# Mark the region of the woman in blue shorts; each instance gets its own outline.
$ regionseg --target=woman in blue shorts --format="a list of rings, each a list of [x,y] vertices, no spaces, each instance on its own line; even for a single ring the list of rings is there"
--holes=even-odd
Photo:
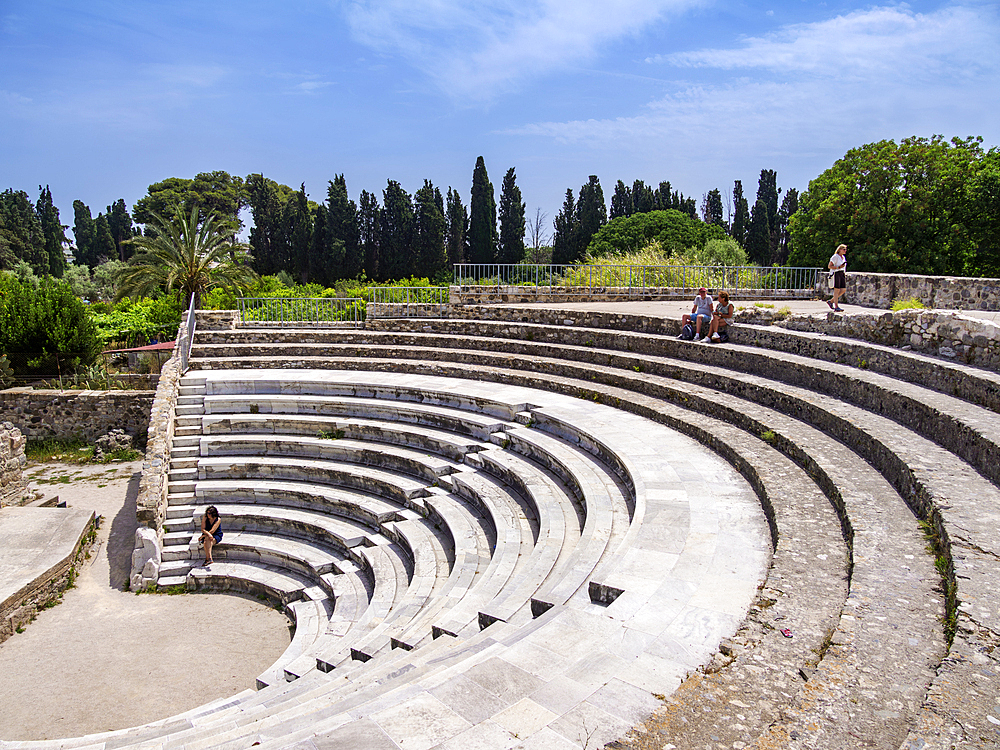
[[[204,546],[205,558],[204,564],[208,565],[213,562],[212,555],[212,550],[214,546],[222,541],[223,533],[221,526],[221,520],[216,506],[209,506],[202,518],[201,531],[201,542]]]

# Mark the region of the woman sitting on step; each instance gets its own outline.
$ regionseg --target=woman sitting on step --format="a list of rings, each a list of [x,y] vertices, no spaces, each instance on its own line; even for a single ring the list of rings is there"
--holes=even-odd
[[[718,295],[718,303],[713,313],[708,336],[701,341],[706,342],[710,342],[717,343],[723,341],[728,341],[728,326],[734,311],[734,306],[729,300],[728,293],[724,291],[720,291]]]
[[[221,528],[221,520],[216,506],[209,506],[202,518],[201,531],[201,542],[204,547],[205,559],[204,564],[208,565],[213,562],[212,555],[212,550],[214,546],[222,541],[223,536],[223,532]]]

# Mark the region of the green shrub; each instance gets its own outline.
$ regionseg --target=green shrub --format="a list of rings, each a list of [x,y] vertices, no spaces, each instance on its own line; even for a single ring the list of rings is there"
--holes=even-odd
[[[175,295],[164,295],[155,299],[146,297],[135,300],[125,299],[114,305],[93,305],[91,311],[91,317],[103,344],[122,344],[122,348],[145,345],[152,340],[174,340],[182,315],[181,303]]]
[[[595,234],[587,249],[587,254],[594,258],[611,255],[640,251],[654,240],[658,241],[663,251],[669,255],[680,255],[690,248],[703,248],[710,239],[726,240],[726,234],[720,227],[697,220],[682,212],[674,210],[665,210],[638,214],[613,219]]]
[[[748,266],[748,259],[746,251],[735,239],[727,237],[721,239],[717,238],[708,240],[704,246],[700,248],[696,247],[690,248],[683,254],[684,261],[690,265],[713,266]]]
[[[24,283],[9,273],[0,273],[0,351],[7,352],[61,354],[73,354],[73,362],[66,362],[72,368],[93,362],[102,349],[95,325],[89,316],[85,305],[73,293],[68,283],[48,277],[43,278],[36,289],[29,283]]]
[[[898,311],[908,309],[925,309],[925,305],[918,299],[914,297],[911,297],[906,299],[898,299],[894,300],[891,306],[891,311]]]

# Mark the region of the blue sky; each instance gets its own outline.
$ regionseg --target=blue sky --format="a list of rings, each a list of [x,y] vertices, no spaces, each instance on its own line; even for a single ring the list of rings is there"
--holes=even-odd
[[[0,0],[0,188],[25,189],[35,200],[39,184],[49,184],[64,223],[72,224],[72,200],[79,198],[97,212],[121,197],[131,206],[153,181],[218,169],[243,176],[256,171],[322,199],[332,176],[344,172],[352,199],[364,189],[380,194],[389,177],[412,193],[428,178],[443,189],[453,185],[468,203],[474,160],[482,154],[498,195],[504,172],[514,165],[530,216],[539,208],[552,220],[568,186],[576,191],[591,173],[600,177],[608,202],[616,180],[670,181],[685,194],[699,197],[712,188],[728,191],[739,178],[752,200],[761,168],[776,169],[779,187],[801,189],[850,148],[875,140],[920,135],[982,135],[986,146],[1000,145],[1000,6],[989,2],[881,4],[784,0],[760,4],[681,0],[404,0],[244,2]]]

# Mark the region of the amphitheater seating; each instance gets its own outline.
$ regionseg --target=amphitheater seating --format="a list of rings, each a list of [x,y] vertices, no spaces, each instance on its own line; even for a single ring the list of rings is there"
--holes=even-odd
[[[703,346],[633,330],[628,316],[607,316],[600,326],[568,325],[559,311],[499,307],[488,314],[505,320],[397,320],[370,322],[366,329],[200,331],[178,404],[161,585],[246,592],[280,603],[297,624],[292,644],[252,691],[149,726],[61,742],[62,747],[186,746],[287,747],[306,741],[329,747],[702,747],[941,747],[985,724],[980,704],[952,688],[972,679],[980,694],[998,694],[1000,670],[982,666],[987,644],[1000,640],[994,581],[1000,518],[997,375],[907,352],[787,330],[742,325],[729,345]],[[196,567],[198,520],[209,503],[219,506],[227,531],[211,568]]]

